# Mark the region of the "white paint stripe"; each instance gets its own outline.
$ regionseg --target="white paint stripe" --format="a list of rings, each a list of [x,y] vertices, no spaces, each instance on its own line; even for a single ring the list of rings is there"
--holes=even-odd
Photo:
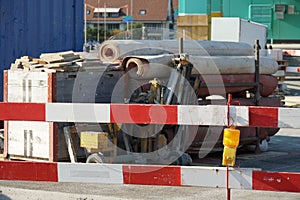
[[[110,123],[110,104],[100,104],[78,103],[46,103],[46,121],[51,122],[87,122]],[[178,124],[187,125],[202,125],[223,126],[227,126],[227,106],[221,105],[208,105],[204,106],[188,105],[178,105]],[[300,108],[279,108],[278,119],[278,127],[285,128],[300,128]],[[230,124],[237,126],[249,126],[249,106],[230,106]],[[266,107],[261,107],[259,108],[263,109]]]
[[[78,103],[47,103],[46,106],[46,121],[61,122],[93,122],[110,123],[110,104],[98,104]]]
[[[296,73],[300,73],[298,71],[298,68],[300,68],[299,66],[290,66],[286,68],[286,72]]]
[[[249,126],[249,108],[246,106],[230,106],[230,125],[239,126]]]
[[[215,187],[222,187],[222,188],[226,187],[226,168],[216,167],[192,167],[181,167],[182,186],[192,186]],[[229,187],[233,189],[252,189],[252,171],[255,169],[236,169],[230,168],[229,175]]]
[[[115,184],[123,184],[123,176],[122,165],[118,164],[108,164],[86,163],[77,163],[73,164],[69,163],[58,163],[58,182],[73,182],[92,183]]]
[[[227,106],[217,105],[198,106],[184,105],[179,105],[178,108],[178,124],[189,125],[215,125],[222,126],[227,124]]]
[[[300,50],[283,50],[283,52],[285,52],[290,55],[295,56],[300,56]]]
[[[278,111],[278,127],[283,128],[300,128],[300,108],[279,108]]]

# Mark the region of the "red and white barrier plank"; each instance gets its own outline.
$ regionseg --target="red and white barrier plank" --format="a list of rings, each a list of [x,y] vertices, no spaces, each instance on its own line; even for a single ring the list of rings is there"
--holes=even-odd
[[[300,109],[296,108],[267,107],[247,106],[230,106],[228,111],[228,106],[212,105],[201,106],[185,105],[150,105],[128,104],[94,104],[72,103],[0,103],[0,120],[42,121],[55,122],[83,122],[116,123],[161,124],[206,125],[217,125],[224,126],[228,125],[228,115],[230,120],[229,124],[240,126],[283,127],[296,128],[300,128]],[[15,161],[0,161],[0,180],[19,180],[65,182],[85,182],[89,183],[130,184],[157,185],[181,186],[226,187],[226,168],[212,167],[156,166],[105,164],[62,163],[21,162]],[[243,189],[264,190],[295,192],[300,192],[300,173],[266,172],[260,171],[256,169],[242,169],[230,168],[229,175],[229,188]]]
[[[229,118],[230,122],[228,124],[228,107],[224,105],[207,105],[203,106],[193,105],[173,105],[129,104],[99,104],[77,103],[5,103],[0,103],[0,120],[33,121],[62,122],[84,122],[107,123],[125,123],[148,124],[168,124],[191,125],[203,125],[226,126],[229,124],[237,126],[266,127],[293,128],[300,128],[300,108],[269,107],[249,106],[230,106]]]
[[[300,73],[300,66],[289,66],[286,68],[286,72],[293,73]]]
[[[72,163],[51,163],[12,161],[0,161],[0,180],[16,180],[37,181],[60,182],[102,183],[103,184],[127,184],[150,185],[177,186],[196,186],[226,188],[226,168],[219,167],[177,166],[164,166],[142,165],[100,164]],[[265,172],[255,169],[229,168],[229,188],[234,189],[264,190],[294,192],[300,192],[300,173]]]
[[[284,55],[296,56],[300,56],[300,50],[283,50]]]

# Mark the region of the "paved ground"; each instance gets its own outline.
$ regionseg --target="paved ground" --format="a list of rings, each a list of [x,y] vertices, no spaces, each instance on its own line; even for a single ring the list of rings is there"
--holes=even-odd
[[[0,200],[6,200],[10,199],[17,200],[22,199],[39,200],[37,199],[46,200],[68,199],[83,200],[102,200],[131,199],[135,200],[140,199],[172,199],[177,200],[186,199],[190,200],[197,199],[205,199],[222,200],[226,199],[226,190],[218,188],[188,187],[145,186],[125,185],[111,185],[89,184],[58,183],[47,183],[25,182],[0,182],[0,190],[2,194],[0,194]],[[266,191],[235,190],[232,190],[231,197],[234,200],[240,199],[249,200],[255,199],[256,200],[268,200],[272,199],[289,200],[295,200],[300,199],[299,193],[270,192]]]
[[[286,85],[286,92],[287,94],[285,98],[286,104],[286,105],[291,106],[296,106],[300,107],[300,73],[299,75],[295,76],[297,75],[291,76],[287,76],[285,81],[284,82]]]
[[[84,184],[76,183],[54,183],[34,182],[12,181],[0,181],[0,200],[17,199],[47,200],[58,199],[95,200],[98,199],[110,200],[119,199],[173,199],[177,200],[182,199],[214,199],[218,200],[226,199],[226,190],[222,188],[184,187],[147,186],[123,185]],[[253,167],[271,171],[283,171],[300,172],[300,130],[290,129],[282,129],[277,135],[272,138],[269,144],[269,151],[256,155],[249,152],[243,152],[238,155],[237,162],[243,167]],[[254,199],[265,200],[276,199],[281,200],[300,199],[300,193],[273,192],[263,191],[232,190],[232,199],[240,199],[249,200]],[[214,159],[221,159],[219,158],[211,158]]]
[[[268,151],[257,154],[253,153],[254,151],[254,146],[250,148],[246,149],[240,149],[237,154],[236,164],[243,168],[259,168],[266,171],[275,171],[296,172],[300,172],[300,129],[282,129],[274,136],[273,136],[268,144]],[[212,154],[207,157],[197,161],[197,163],[192,163],[195,165],[218,166],[222,163],[222,152]]]

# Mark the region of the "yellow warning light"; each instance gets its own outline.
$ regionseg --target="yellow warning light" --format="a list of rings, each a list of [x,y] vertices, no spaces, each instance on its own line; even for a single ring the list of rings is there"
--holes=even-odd
[[[237,129],[233,126],[224,129],[223,139],[223,143],[224,147],[222,165],[225,166],[234,166],[235,162],[236,154],[236,150],[239,144],[240,136],[240,130]]]

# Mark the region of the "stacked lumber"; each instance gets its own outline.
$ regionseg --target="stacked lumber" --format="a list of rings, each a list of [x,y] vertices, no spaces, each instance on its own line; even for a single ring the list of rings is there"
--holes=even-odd
[[[78,71],[80,65],[77,64],[77,62],[82,62],[83,58],[78,54],[73,52],[74,51],[65,51],[67,52],[49,53],[44,53],[40,55],[40,58],[34,58],[30,56],[23,56],[20,58],[15,60],[15,63],[12,63],[10,68],[11,70],[24,71],[28,71],[49,72],[65,72]]]

